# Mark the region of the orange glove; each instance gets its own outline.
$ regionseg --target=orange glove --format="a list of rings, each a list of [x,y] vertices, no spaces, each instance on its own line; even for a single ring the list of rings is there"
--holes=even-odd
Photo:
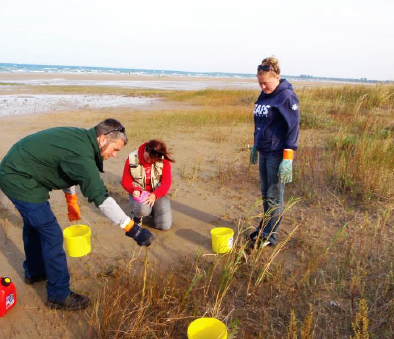
[[[124,229],[126,232],[126,233],[130,231],[133,227],[135,223],[133,220],[129,220],[131,221],[126,225]]]
[[[139,246],[146,246],[146,247],[150,246],[155,237],[154,236],[148,229],[143,228],[132,220],[131,220],[127,226],[126,224],[125,231],[126,231],[125,235],[132,238],[136,241]]]
[[[81,218],[81,216],[80,209],[77,202],[78,201],[77,196],[78,195],[74,194],[65,193],[66,200],[67,204],[68,214],[68,218],[71,223],[71,221],[80,220]]]

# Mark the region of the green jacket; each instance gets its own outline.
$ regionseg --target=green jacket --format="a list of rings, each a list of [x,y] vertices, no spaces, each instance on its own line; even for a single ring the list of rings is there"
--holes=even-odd
[[[98,171],[103,172],[103,163],[94,128],[88,130],[79,128],[67,127],[57,127],[38,132],[22,139],[13,146],[0,164],[0,189],[10,198],[30,203],[41,203],[49,200],[49,191],[67,188],[75,185],[79,185],[83,195],[88,198],[89,202],[94,202],[97,207],[108,197],[108,192]]]

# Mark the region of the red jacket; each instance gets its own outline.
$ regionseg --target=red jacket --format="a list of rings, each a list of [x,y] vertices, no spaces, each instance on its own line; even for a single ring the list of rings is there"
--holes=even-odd
[[[160,185],[154,192],[155,195],[157,199],[166,195],[167,195],[172,183],[171,164],[167,159],[163,159],[163,170]],[[125,190],[131,194],[136,190],[141,191],[141,187],[135,187],[133,184],[134,181],[131,175],[129,165],[129,158],[127,158],[125,164],[122,180],[121,184]],[[145,189],[150,192],[153,192],[153,191],[150,185],[150,175],[149,171],[151,168],[152,164],[145,162],[143,155],[146,144],[146,142],[139,147],[138,152],[138,158],[140,163],[144,168],[147,175],[147,184]]]

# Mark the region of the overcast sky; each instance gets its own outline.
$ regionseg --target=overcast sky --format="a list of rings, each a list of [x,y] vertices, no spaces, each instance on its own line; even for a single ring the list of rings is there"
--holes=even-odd
[[[255,73],[257,64],[266,56],[275,55],[281,63],[282,74],[291,75],[305,74],[314,76],[362,78],[382,80],[394,80],[394,1],[390,0],[297,0],[265,1],[200,0],[196,1],[174,0],[65,0],[0,0],[0,63],[21,63],[154,69],[205,72]]]

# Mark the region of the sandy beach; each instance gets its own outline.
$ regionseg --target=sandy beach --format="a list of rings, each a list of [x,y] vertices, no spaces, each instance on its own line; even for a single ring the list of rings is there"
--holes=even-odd
[[[0,73],[0,82],[10,82],[16,84],[43,85],[72,86],[113,86],[127,88],[144,88],[168,90],[198,90],[208,88],[222,89],[229,88],[243,88],[247,89],[254,88],[256,84],[255,79],[230,78],[222,77],[218,78],[212,77],[156,76],[128,74],[90,74],[44,73]]]
[[[22,237],[22,218],[7,197],[0,191],[0,276],[9,276],[15,284],[18,297],[17,305],[0,320],[0,338],[39,338],[84,339],[89,337],[89,331],[98,331],[105,322],[97,323],[92,320],[102,316],[103,308],[99,306],[106,286],[116,290],[117,274],[126,271],[131,284],[142,282],[141,269],[142,265],[158,279],[173,274],[176,269],[192,268],[186,274],[192,281],[197,274],[207,274],[193,265],[199,259],[209,266],[210,260],[225,260],[225,256],[218,258],[212,249],[210,230],[218,226],[232,228],[237,236],[240,226],[245,235],[257,226],[262,216],[259,201],[261,194],[258,167],[249,164],[249,151],[253,137],[253,110],[255,99],[260,92],[258,85],[251,80],[202,78],[151,78],[143,76],[114,75],[0,74],[0,120],[2,128],[0,142],[0,160],[4,157],[12,145],[22,138],[43,129],[58,126],[71,126],[91,128],[104,119],[111,117],[121,121],[126,128],[129,142],[115,157],[105,161],[102,178],[110,194],[127,214],[131,211],[128,195],[120,184],[126,158],[142,143],[154,138],[163,139],[176,161],[172,166],[172,184],[169,194],[174,222],[170,230],[165,232],[154,229],[151,218],[143,218],[143,227],[149,228],[156,238],[148,249],[141,248],[102,215],[99,210],[77,191],[83,219],[77,223],[89,225],[92,231],[92,252],[81,258],[68,258],[72,290],[90,296],[93,305],[81,312],[50,311],[46,306],[46,283],[31,285],[24,284],[23,262],[25,258]],[[314,120],[314,100],[318,101],[319,91],[312,98],[313,104],[306,105],[305,114],[313,126],[301,130],[299,143],[302,147],[297,156],[298,176],[285,192],[285,202],[303,196],[296,206],[286,212],[277,236],[284,246],[268,247],[261,253],[272,265],[272,272],[279,269],[278,281],[291,281],[298,276],[305,276],[305,265],[314,260],[316,253],[324,253],[331,245],[339,229],[348,222],[353,232],[367,230],[377,217],[373,214],[364,217],[361,212],[345,212],[342,200],[329,190],[319,163],[314,165],[308,159],[326,156],[326,141],[333,137],[332,125],[324,129],[328,117],[324,111],[332,106],[328,98],[315,117],[325,120]],[[249,324],[248,332],[259,333],[259,326],[255,326],[254,313],[260,312],[261,302],[265,302],[266,290],[261,290],[254,309],[242,304],[237,306],[231,289],[225,316],[234,316]],[[74,224],[68,221],[65,198],[61,190],[50,193],[50,204],[62,229]],[[328,293],[324,290],[311,297],[316,303],[317,311],[323,315],[325,324],[331,322],[332,308],[327,309],[328,301],[337,300],[337,290]],[[295,297],[293,287],[289,285],[289,294],[279,295],[274,286],[263,316],[273,311],[272,319],[281,319],[276,308],[277,298],[281,299],[281,308],[288,307],[288,297]],[[168,318],[185,334],[188,319],[179,320],[171,315],[161,315],[157,325]],[[235,91],[193,91],[192,88],[235,88],[241,84],[246,85]],[[320,86],[315,82],[292,83],[298,92],[306,86]],[[322,193],[305,194],[303,185],[313,193],[316,182]],[[356,89],[347,86],[333,91],[353,93]],[[242,254],[246,271],[251,267],[246,254]],[[388,232],[384,245],[392,249]],[[344,84],[322,82],[321,86],[335,86]],[[326,261],[321,261],[321,271],[326,270]],[[343,302],[346,308],[348,298],[345,291]],[[306,101],[309,93],[305,91],[302,97]],[[105,334],[112,337],[111,326]],[[210,299],[207,303],[203,310],[209,310]],[[237,288],[245,285],[241,278]],[[377,203],[377,211],[384,206]],[[344,316],[337,313],[337,321]],[[179,92],[172,88],[183,88]],[[334,262],[333,272],[337,270]]]
[[[125,83],[132,81],[138,84],[138,88],[147,88],[155,84],[160,85],[160,89],[178,88],[208,88],[217,85],[223,88],[241,84],[252,85],[252,81],[228,79],[149,79],[145,77],[77,75],[17,74],[0,74],[0,119],[3,129],[0,141],[0,160],[12,145],[23,137],[39,130],[55,126],[75,126],[90,128],[106,117],[114,117],[121,121],[130,120],[130,114],[140,118],[152,111],[161,112],[196,108],[185,108],[182,103],[163,103],[160,99],[140,96],[127,97],[123,95],[47,93],[45,86],[54,82],[75,86],[85,86],[110,81],[112,86],[124,87]],[[177,161],[173,166],[173,184],[170,192],[174,222],[170,231],[162,232],[152,229],[158,239],[149,249],[150,263],[164,268],[193,257],[199,248],[205,255],[213,255],[209,230],[216,226],[224,226],[236,229],[239,218],[244,215],[258,194],[258,187],[246,187],[239,191],[217,190],[212,195],[212,188],[217,186],[214,182],[194,179],[193,168],[203,163],[215,173],[218,159],[228,159],[231,153],[238,152],[236,142],[223,148],[221,144],[207,138],[207,131],[197,131],[173,134],[166,132],[164,139]],[[84,317],[77,314],[64,315],[60,312],[49,311],[44,304],[46,297],[45,283],[30,286],[25,284],[23,267],[24,255],[22,236],[22,221],[18,212],[4,194],[0,191],[0,276],[10,276],[16,285],[19,303],[4,318],[0,318],[0,335],[6,335],[10,338],[37,338],[41,337],[62,338],[83,338],[66,325],[74,322],[83,328]],[[112,267],[126,264],[131,257],[144,258],[145,249],[140,248],[100,214],[99,210],[79,194],[83,218],[82,222],[92,227],[92,253],[82,259],[68,258],[72,288],[84,292],[91,290],[93,276]],[[125,160],[129,153],[153,135],[142,136],[131,129],[129,133],[130,142],[116,157],[105,162],[105,173],[103,179],[113,196],[128,214],[130,209],[126,193],[120,185]],[[51,195],[50,203],[63,229],[71,224],[67,221],[66,206],[62,192],[54,191]],[[251,132],[246,125],[243,131],[238,130],[242,138]],[[154,117],[149,115],[148,124],[154,124]],[[216,131],[221,138],[226,138],[224,132]],[[94,283],[98,286],[103,282],[99,280]],[[240,157],[247,156],[242,151]],[[204,150],[210,150],[208,155]]]

